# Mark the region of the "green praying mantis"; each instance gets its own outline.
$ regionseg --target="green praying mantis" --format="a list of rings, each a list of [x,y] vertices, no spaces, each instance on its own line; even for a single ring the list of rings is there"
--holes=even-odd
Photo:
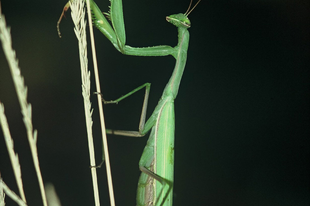
[[[118,99],[111,101],[104,101],[104,103],[117,103],[145,87],[145,94],[139,126],[139,131],[109,130],[105,131],[109,134],[137,137],[142,137],[151,130],[151,133],[139,162],[139,168],[142,172],[138,182],[137,201],[137,206],[160,206],[172,206],[173,198],[174,164],[174,132],[175,128],[174,101],[177,95],[186,62],[189,39],[189,34],[188,29],[191,25],[188,16],[191,12],[198,4],[200,0],[190,10],[192,1],[185,13],[174,14],[166,17],[166,20],[178,28],[178,44],[174,47],[164,45],[149,47],[137,48],[126,45],[126,38],[121,0],[111,0],[109,16],[112,27],[94,1],[90,0],[90,7],[93,19],[93,23],[111,42],[116,49],[120,52],[127,55],[144,56],[164,56],[171,55],[177,60],[171,77],[167,84],[157,105],[149,119],[146,122],[146,116],[147,106],[150,89],[150,83],[146,83]],[[65,12],[69,7],[69,2],[64,9]]]

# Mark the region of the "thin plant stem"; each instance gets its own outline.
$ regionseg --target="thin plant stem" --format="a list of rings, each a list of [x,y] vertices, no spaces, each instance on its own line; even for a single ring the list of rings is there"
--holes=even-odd
[[[5,194],[6,194],[14,201],[20,206],[27,206],[27,205],[15,192],[10,189],[2,179],[0,176],[0,188],[1,192],[3,190]]]
[[[8,151],[13,170],[17,184],[19,192],[20,195],[22,200],[25,202],[27,202],[23,188],[23,184],[20,164],[18,155],[15,153],[14,148],[14,143],[10,133],[9,126],[4,111],[4,106],[0,101],[0,123],[3,131],[4,137]]]
[[[85,114],[88,143],[90,161],[90,165],[93,166],[95,165],[95,159],[93,138],[92,131],[92,123],[93,125],[92,116],[92,111],[90,99],[90,72],[88,69],[87,48],[86,33],[86,23],[85,16],[84,1],[80,0],[76,1],[70,2],[70,5],[72,13],[72,19],[75,25],[74,31],[78,40],[80,61],[81,72],[82,86],[82,93],[84,104],[84,110]],[[98,186],[97,175],[95,167],[91,167],[91,171],[93,186],[95,205],[98,206],[100,205],[99,191]]]
[[[91,104],[89,99],[90,95],[90,74],[87,68],[87,59],[86,36],[85,21],[83,21],[85,13],[83,9],[82,11],[84,1],[74,1],[71,3],[72,14],[73,20],[76,26],[75,31],[77,37],[79,41],[80,59],[81,64],[82,84],[82,92],[84,100],[84,108],[87,128],[91,170],[93,185],[95,204],[96,206],[100,206],[99,198],[99,194],[97,181],[97,177],[95,164],[94,150],[91,125],[92,127],[91,113],[92,115]],[[100,115],[102,135],[104,148],[104,153],[106,165],[108,183],[110,198],[111,205],[115,206],[115,204],[110,165],[108,151],[106,136],[105,131],[105,125],[103,115],[103,111],[102,100],[98,94],[99,115]],[[89,6],[88,7],[88,17],[89,19],[91,43],[93,58],[97,92],[100,93],[100,87],[97,62],[95,52],[96,54],[94,43],[94,36],[93,34],[91,14]]]
[[[21,107],[21,112],[23,116],[23,120],[25,125],[29,144],[35,169],[37,176],[40,190],[43,203],[44,206],[47,206],[46,194],[45,193],[43,181],[40,168],[36,144],[37,142],[37,131],[33,130],[32,119],[32,109],[31,105],[27,101],[27,87],[25,86],[24,79],[21,74],[21,73],[16,56],[15,52],[12,47],[12,41],[9,28],[6,27],[4,20],[4,16],[1,14],[1,26],[0,37],[4,51],[4,53],[7,59],[10,69],[18,99]]]
[[[97,95],[98,104],[99,110],[99,115],[100,117],[102,137],[104,150],[104,154],[106,166],[107,177],[109,192],[110,198],[110,202],[111,206],[115,206],[114,192],[113,189],[112,177],[110,163],[108,148],[108,145],[106,135],[106,131],[104,117],[102,101],[101,96]],[[87,5],[87,9],[89,25],[91,44],[92,51],[94,70],[95,75],[96,91],[100,94],[101,94],[100,84],[99,77],[98,67],[97,63],[95,46],[93,30],[92,24],[92,20],[89,0],[86,0]]]

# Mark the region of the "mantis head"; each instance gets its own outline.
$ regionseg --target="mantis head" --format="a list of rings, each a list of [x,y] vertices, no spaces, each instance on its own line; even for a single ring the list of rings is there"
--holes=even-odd
[[[181,13],[179,14],[174,14],[166,17],[166,20],[170,23],[171,23],[177,27],[182,27],[189,28],[191,25],[190,21],[187,16]]]
[[[166,20],[171,23],[177,27],[181,27],[190,28],[191,24],[189,18],[188,20],[188,16],[198,4],[201,0],[198,1],[192,9],[190,9],[192,2],[192,0],[191,0],[190,4],[187,10],[184,14],[180,13],[181,14],[174,14],[166,17]]]

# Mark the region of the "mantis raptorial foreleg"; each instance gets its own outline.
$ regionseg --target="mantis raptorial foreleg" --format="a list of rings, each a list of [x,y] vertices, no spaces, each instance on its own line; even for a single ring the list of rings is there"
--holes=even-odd
[[[171,77],[164,90],[161,98],[149,119],[145,123],[145,117],[147,104],[147,100],[149,92],[149,84],[147,83],[130,92],[117,100],[108,102],[109,103],[116,103],[145,87],[147,93],[144,102],[140,121],[139,132],[124,131],[118,130],[107,130],[108,133],[112,133],[117,135],[134,136],[143,136],[151,129],[151,133],[139,162],[139,167],[142,172],[138,184],[137,201],[137,205],[150,205],[172,206],[173,192],[174,164],[174,125],[175,121],[174,112],[174,101],[178,92],[180,83],[186,63],[189,40],[189,33],[187,29],[192,25],[187,17],[200,1],[191,9],[191,3],[185,14],[174,14],[166,17],[166,20],[174,25],[178,28],[178,44],[174,47],[164,45],[160,46],[137,48],[126,45],[126,41],[125,30],[121,0],[111,0],[111,5],[109,14],[112,24],[109,23],[93,0],[89,0],[94,24],[111,42],[114,47],[123,54],[139,56],[162,56],[171,55],[177,60]]]

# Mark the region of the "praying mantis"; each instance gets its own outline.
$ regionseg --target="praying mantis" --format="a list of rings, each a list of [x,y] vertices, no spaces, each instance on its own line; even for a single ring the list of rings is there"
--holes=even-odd
[[[191,12],[198,4],[199,0],[191,10],[191,2],[185,13],[174,14],[166,17],[166,20],[178,28],[178,44],[174,47],[164,45],[149,47],[137,48],[126,45],[126,38],[121,0],[110,0],[111,3],[109,15],[112,25],[111,25],[93,0],[90,0],[90,7],[93,19],[93,23],[111,42],[118,51],[126,55],[143,56],[164,56],[171,55],[177,60],[171,77],[167,84],[159,101],[152,114],[146,122],[146,116],[147,106],[150,89],[150,83],[146,83],[117,99],[110,101],[103,100],[105,104],[113,103],[117,103],[138,91],[145,88],[145,94],[139,126],[139,131],[109,130],[105,131],[109,134],[137,137],[142,137],[151,130],[150,136],[145,147],[139,162],[139,168],[142,172],[138,182],[137,201],[137,206],[158,206],[172,206],[173,198],[174,164],[174,133],[175,127],[174,104],[179,89],[180,83],[186,63],[189,40],[189,34],[188,29],[191,25],[188,16]],[[69,3],[65,6],[64,11],[69,8]]]

